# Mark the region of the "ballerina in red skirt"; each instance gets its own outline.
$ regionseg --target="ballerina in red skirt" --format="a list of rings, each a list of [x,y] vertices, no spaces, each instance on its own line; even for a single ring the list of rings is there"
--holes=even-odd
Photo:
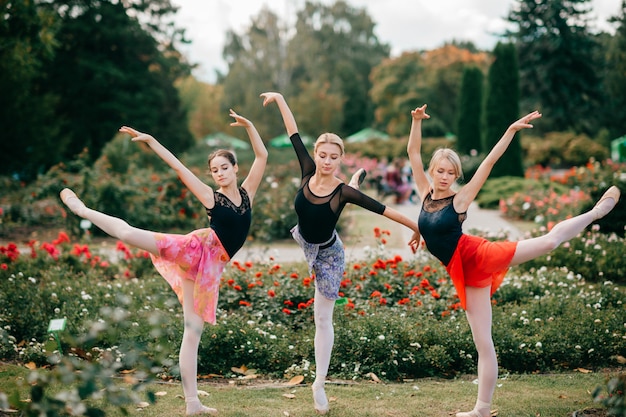
[[[456,417],[488,417],[498,372],[497,358],[491,332],[492,316],[490,297],[500,285],[509,267],[525,262],[552,251],[562,243],[575,237],[593,222],[603,217],[613,209],[619,200],[620,192],[616,186],[611,186],[590,211],[558,223],[545,235],[515,242],[507,241],[491,242],[480,237],[464,234],[461,229],[469,207],[488,177],[494,165],[504,153],[518,131],[533,127],[531,122],[542,116],[537,110],[528,114],[512,124],[482,162],[470,181],[456,192],[451,187],[462,176],[461,159],[452,149],[438,149],[432,156],[428,170],[430,181],[425,172],[421,156],[421,121],[430,117],[426,112],[426,104],[411,111],[412,123],[407,149],[422,206],[418,221],[419,229],[429,251],[445,265],[456,289],[470,326],[478,354],[478,394],[475,406],[472,411],[456,413]]]

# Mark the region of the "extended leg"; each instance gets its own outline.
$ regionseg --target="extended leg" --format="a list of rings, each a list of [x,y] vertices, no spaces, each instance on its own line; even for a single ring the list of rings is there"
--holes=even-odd
[[[488,417],[490,414],[490,406],[497,380],[498,370],[497,358],[491,332],[492,322],[492,316],[490,296],[490,287],[481,288],[471,287],[466,287],[466,292],[467,308],[466,313],[478,354],[478,394],[476,403],[474,409],[469,412],[456,413],[456,417]]]
[[[517,248],[510,265],[516,265],[546,254],[555,249],[564,242],[570,240],[578,235],[588,226],[593,222],[603,217],[611,211],[615,206],[619,198],[619,189],[613,185],[604,195],[594,207],[592,210],[561,222],[554,226],[550,232],[542,236],[518,242]]]
[[[182,284],[183,296],[184,331],[179,356],[179,364],[183,389],[186,405],[186,415],[211,414],[217,414],[217,410],[202,405],[198,397],[197,380],[197,366],[198,350],[203,329],[204,323],[203,319],[193,310],[194,302],[193,298],[194,284],[192,280],[183,280]]]
[[[316,288],[314,306],[314,314],[316,330],[314,343],[315,347],[316,373],[316,378],[312,386],[315,410],[319,413],[324,414],[329,410],[328,401],[324,389],[324,385],[329,367],[331,354],[334,342],[333,314],[335,301],[324,297]]]
[[[89,208],[78,198],[72,190],[66,188],[62,190],[60,196],[62,200],[71,211],[77,215],[90,221],[111,236],[131,245],[147,251],[158,256],[158,250],[153,232],[133,227],[126,222],[118,218],[111,216],[105,214]]]

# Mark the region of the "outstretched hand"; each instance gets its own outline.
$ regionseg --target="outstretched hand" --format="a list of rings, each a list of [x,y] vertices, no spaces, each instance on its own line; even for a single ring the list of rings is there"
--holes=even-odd
[[[424,104],[424,105],[415,109],[411,111],[412,118],[415,120],[429,119],[430,117],[431,116],[426,113],[427,104]]]
[[[412,236],[411,239],[408,244],[410,247],[413,253],[416,253],[419,248],[420,241],[421,237],[421,234],[417,231],[415,231]]]
[[[542,114],[537,111],[534,111],[524,116],[512,124],[511,123],[510,129],[517,131],[526,128],[533,128],[533,124],[529,124],[534,120],[542,117]]]
[[[263,102],[263,106],[267,106],[269,104],[273,102],[275,102],[280,98],[282,98],[282,94],[275,92],[266,92],[259,95],[264,99]]]
[[[144,133],[141,132],[137,130],[127,126],[122,126],[119,130],[119,132],[124,133],[126,133],[130,135],[132,141],[136,141],[147,142],[154,139],[151,135]]]
[[[245,128],[252,126],[252,122],[251,122],[247,119],[244,117],[239,115],[234,111],[230,108],[230,116],[234,118],[236,122],[232,122],[229,126],[236,126],[247,127]]]

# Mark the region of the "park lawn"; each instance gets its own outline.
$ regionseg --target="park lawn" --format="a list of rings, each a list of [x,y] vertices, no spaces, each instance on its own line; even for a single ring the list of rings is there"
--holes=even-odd
[[[326,391],[330,400],[332,417],[365,417],[369,416],[418,417],[452,417],[457,411],[472,408],[477,390],[477,385],[473,383],[474,375],[451,379],[425,378],[396,383],[328,380]],[[609,376],[608,372],[518,375],[501,375],[494,395],[493,414],[502,417],[569,417],[576,411],[602,408],[593,403],[591,392]],[[199,383],[199,389],[208,394],[200,397],[206,405],[217,408],[221,417],[266,416],[314,416],[310,384],[291,386],[284,381],[250,380],[233,379]],[[157,394],[157,403],[128,409],[130,416],[150,417],[184,415],[184,404],[180,382],[152,383],[148,388]],[[16,390],[16,384],[21,383],[19,390],[23,399],[27,397],[28,390],[25,382],[29,370],[21,366],[0,363],[0,391],[10,394]],[[120,417],[124,415],[120,410],[102,403],[93,403],[105,408],[107,416]],[[55,391],[67,387],[54,386]]]

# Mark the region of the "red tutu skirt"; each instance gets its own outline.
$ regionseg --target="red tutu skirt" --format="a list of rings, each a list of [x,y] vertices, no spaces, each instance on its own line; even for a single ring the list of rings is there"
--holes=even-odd
[[[194,310],[204,321],[212,324],[216,324],[216,313],[221,275],[230,258],[213,229],[209,228],[196,230],[185,235],[155,233],[159,256],[150,255],[154,266],[173,289],[182,305],[183,301],[182,284],[183,280],[190,280],[194,282]]]
[[[477,236],[463,234],[451,259],[446,268],[453,282],[463,308],[466,309],[466,301],[465,286],[482,288],[490,286],[492,295],[501,284],[516,250],[517,242],[506,241],[492,242]]]

